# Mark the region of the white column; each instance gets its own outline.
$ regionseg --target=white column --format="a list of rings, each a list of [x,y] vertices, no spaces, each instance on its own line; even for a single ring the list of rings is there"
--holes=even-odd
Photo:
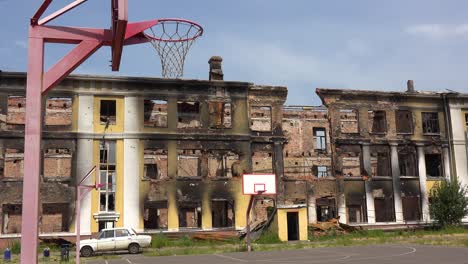
[[[139,139],[131,138],[124,138],[124,175],[123,198],[123,222],[126,227],[131,227],[140,232],[140,220],[142,217],[142,208],[140,202],[140,152]],[[139,110],[140,106],[138,97],[132,96],[125,98],[125,105],[124,109],[125,115],[124,131],[126,134],[138,132],[139,128],[139,119],[140,121]]]
[[[422,220],[426,222],[430,220],[429,211],[429,205],[427,189],[427,180],[426,169],[425,158],[424,145],[417,145],[418,159],[419,174],[420,190],[421,194],[422,212]]]
[[[372,192],[371,180],[372,176],[371,162],[370,145],[366,143],[362,144],[362,148],[363,162],[364,169],[367,173],[370,179],[365,181],[366,205],[367,211],[367,220],[369,224],[372,224],[376,222],[375,214],[375,210],[374,199]]]
[[[308,223],[311,224],[317,223],[316,205],[316,200],[314,196],[313,195],[309,195],[308,200]]]
[[[392,177],[394,197],[395,219],[397,223],[401,223],[404,221],[403,216],[403,212],[401,194],[400,172],[398,154],[398,145],[396,144],[390,144],[391,148],[391,157]]]
[[[77,162],[76,171],[76,177],[78,183],[94,165],[93,162],[93,139],[85,139],[79,138],[77,142],[76,158]],[[79,133],[93,133],[94,128],[93,125],[94,100],[94,96],[90,95],[78,95],[78,121],[77,129]],[[87,194],[81,202],[80,219],[80,233],[83,235],[91,235],[91,194]],[[90,177],[83,183],[89,185],[94,184],[92,177]],[[76,218],[75,221],[79,221]]]
[[[444,176],[447,181],[450,181],[451,179],[450,162],[449,152],[448,145],[443,145],[442,147],[442,151],[444,170]]]

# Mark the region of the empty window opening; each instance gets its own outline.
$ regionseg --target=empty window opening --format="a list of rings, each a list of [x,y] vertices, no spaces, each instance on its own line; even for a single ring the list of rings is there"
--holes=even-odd
[[[199,202],[180,202],[179,205],[178,211],[179,215],[179,227],[184,228],[201,228],[202,224],[202,212],[201,203]]]
[[[412,134],[413,132],[413,115],[411,111],[405,110],[397,110],[396,113],[396,127],[397,133],[406,134]]]
[[[114,100],[101,100],[100,103],[100,124],[103,125],[115,125],[116,123],[116,101]]]
[[[443,174],[442,163],[440,154],[425,154],[425,158],[426,170],[427,176],[434,177],[441,177]]]
[[[23,150],[17,149],[12,149],[8,148],[5,150],[4,171],[4,177],[7,178],[15,178],[19,179],[23,177],[24,165],[24,155]]]
[[[324,128],[313,128],[313,132],[316,144],[315,149],[321,151],[323,151],[327,149],[326,140],[326,129]]]
[[[21,224],[22,220],[21,216],[22,212],[22,206],[19,204],[4,204],[2,207],[2,234],[17,234],[21,233]]]
[[[321,222],[325,222],[333,218],[336,218],[337,214],[335,199],[333,198],[317,198],[316,201],[316,209],[317,221]]]
[[[99,198],[100,205],[99,210],[103,212],[111,211],[115,211],[115,203],[116,181],[116,150],[115,141],[102,141],[100,144],[100,183],[104,185],[100,189],[99,187],[100,199]]]
[[[346,181],[344,184],[344,188],[346,204],[348,221],[350,223],[363,223],[367,222],[367,212],[365,196],[366,197],[365,189],[363,181]]]
[[[376,147],[374,148],[379,148],[379,152],[375,152],[371,153],[371,162],[372,176],[392,176],[391,171],[391,163],[388,151],[384,151],[384,149],[389,149],[383,146],[379,146],[381,147]]]
[[[163,230],[168,228],[168,212],[167,201],[161,201],[157,202],[146,202],[144,212],[144,230],[159,229],[163,229]]]
[[[387,129],[386,118],[386,112],[384,111],[370,111],[368,112],[369,122],[369,131],[372,133],[386,133]]]
[[[7,116],[6,121],[8,125],[24,125],[25,123],[25,112],[26,98],[23,96],[10,96],[8,97],[7,110]]]
[[[391,180],[385,181],[371,181],[372,191],[372,195],[374,199],[375,212],[376,222],[391,222],[395,221],[394,207],[393,194],[393,184]]]
[[[272,173],[273,171],[273,160],[270,152],[256,151],[258,152],[253,152],[252,163],[253,161],[253,172],[256,173]]]
[[[45,124],[48,126],[70,126],[72,123],[72,98],[48,98],[46,103]]]
[[[348,156],[343,155],[341,156],[342,170],[343,176],[350,177],[359,177],[361,174],[361,164],[360,157],[355,153],[353,153]]]
[[[436,112],[423,112],[422,115],[423,129],[423,133],[428,134],[438,134],[440,133],[439,122],[438,113]]]
[[[213,150],[209,152],[208,159],[208,177],[233,177],[233,171],[235,171],[235,166],[239,164],[239,155],[229,151],[221,151]]]
[[[66,148],[53,148],[45,150],[47,151],[44,154],[44,160],[43,173],[44,177],[62,177],[67,178],[71,176],[71,172],[72,160],[71,150]]]
[[[164,179],[168,177],[167,170],[168,172],[168,161],[167,150],[157,149],[144,149],[144,179],[150,179],[155,180]]]
[[[403,216],[405,221],[417,221],[421,219],[421,208],[420,189],[419,180],[415,179],[416,180],[410,179],[402,179],[401,184],[401,193],[403,212]]]
[[[210,102],[209,105],[209,112],[210,116],[209,123],[210,128],[231,128],[232,125],[231,120],[231,105],[230,103],[220,102]]]
[[[271,131],[272,127],[272,119],[271,107],[267,106],[251,106],[250,110],[251,126],[251,130],[254,131]]]
[[[358,111],[357,110],[347,109],[343,109],[341,110],[340,111],[340,125],[341,133],[359,133],[358,115]]]
[[[40,231],[44,233],[48,233],[67,232],[69,228],[68,223],[69,219],[68,208],[68,204],[43,204],[42,216],[41,220]]]
[[[194,177],[201,176],[201,172],[202,152],[201,150],[177,150],[178,155],[177,172],[178,177]]]
[[[400,175],[403,176],[418,176],[418,168],[416,155],[415,151],[399,151],[398,156],[399,161]]]
[[[465,116],[465,125],[468,129],[468,114],[463,115]]]
[[[211,204],[212,216],[212,226],[215,228],[220,228],[233,227],[235,222],[234,221],[234,201],[230,200],[212,200]]]
[[[328,167],[326,166],[314,166],[314,170],[316,167],[316,171],[315,176],[316,174],[318,178],[320,178],[327,177],[328,175]]]
[[[159,127],[164,128],[168,126],[168,114],[167,101],[163,100],[144,100],[144,126],[149,127]]]
[[[199,102],[183,102],[179,101],[177,105],[178,117],[178,123],[177,128],[196,128],[201,126],[200,119],[200,106]]]

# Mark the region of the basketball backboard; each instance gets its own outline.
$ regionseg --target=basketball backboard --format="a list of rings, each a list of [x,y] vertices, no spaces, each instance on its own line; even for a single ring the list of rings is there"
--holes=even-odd
[[[256,195],[260,193],[263,194],[276,194],[276,174],[244,174],[242,183],[243,187],[243,195]]]
[[[119,70],[122,53],[125,37],[128,20],[128,0],[111,0],[111,17],[112,25],[111,23],[112,41],[111,46],[112,66],[112,71],[117,71]]]

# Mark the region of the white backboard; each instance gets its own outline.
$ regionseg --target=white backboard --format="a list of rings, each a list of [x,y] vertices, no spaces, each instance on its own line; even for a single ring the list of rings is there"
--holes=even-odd
[[[276,174],[244,174],[242,183],[243,187],[243,195],[256,195],[260,192],[263,194],[276,194]]]

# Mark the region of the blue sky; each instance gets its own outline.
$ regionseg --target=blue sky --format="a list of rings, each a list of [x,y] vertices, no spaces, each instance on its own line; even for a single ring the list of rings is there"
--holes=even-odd
[[[316,87],[385,90],[404,90],[408,79],[413,79],[417,90],[454,90],[468,93],[468,18],[465,13],[468,8],[468,1],[404,0],[379,1],[373,0],[329,0],[325,1],[299,0],[215,0],[180,0],[176,1],[144,0],[129,0],[129,19],[133,21],[169,17],[180,17],[196,21],[204,26],[205,34],[192,48],[186,60],[184,78],[206,79],[208,74],[208,59],[213,55],[222,55],[225,80],[247,81],[268,85],[283,85],[289,87],[288,104],[312,105],[321,104],[315,93]],[[42,1],[38,0],[0,0],[0,69],[6,71],[25,71],[27,63],[26,44],[28,21]],[[127,75],[157,77],[161,75],[161,66],[157,55],[150,44],[125,47],[120,72],[114,73],[109,69],[110,49],[102,48],[73,73]],[[87,0],[89,1],[51,24],[109,28],[109,0]],[[72,47],[67,45],[46,45],[46,67],[51,65]],[[72,1],[65,0],[55,0],[49,11],[57,9]]]

